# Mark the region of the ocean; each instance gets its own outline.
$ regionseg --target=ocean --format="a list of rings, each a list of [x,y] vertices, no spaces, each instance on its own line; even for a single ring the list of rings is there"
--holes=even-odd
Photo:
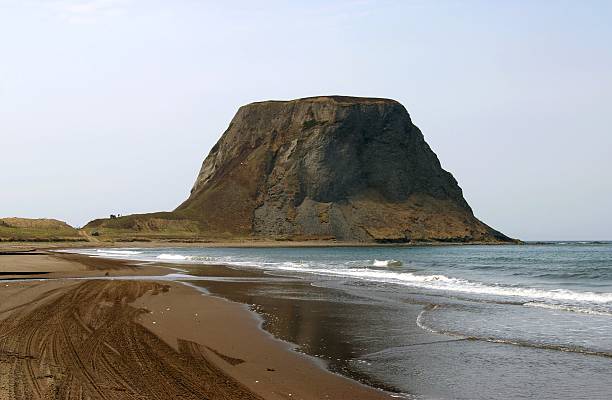
[[[209,292],[245,303],[264,316],[264,327],[275,335],[296,345],[296,349],[319,358],[331,370],[408,398],[441,399],[497,399],[518,398],[541,399],[612,399],[612,242],[550,242],[542,244],[388,247],[237,248],[90,249],[74,251],[95,256],[182,264],[170,278],[193,283]],[[237,277],[215,280],[205,276],[206,265],[226,265],[236,269],[265,272],[259,279]]]

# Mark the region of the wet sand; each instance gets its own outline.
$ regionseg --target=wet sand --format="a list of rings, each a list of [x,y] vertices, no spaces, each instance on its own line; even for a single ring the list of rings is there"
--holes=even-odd
[[[189,265],[182,265],[189,275],[201,278],[188,282],[217,296],[247,305],[263,317],[263,328],[275,337],[294,344],[300,352],[316,357],[327,369],[372,387],[379,388],[402,398],[411,397],[392,385],[363,370],[367,359],[364,354],[384,350],[395,345],[401,346],[406,345],[397,338],[379,333],[375,327],[386,323],[386,318],[398,321],[406,320],[399,337],[409,336],[411,345],[420,346],[435,343],[443,343],[455,339],[422,330],[413,323],[427,304],[415,300],[413,304],[406,304],[400,316],[395,309],[382,307],[374,299],[368,300],[342,290],[314,285],[311,280],[278,271],[266,272],[259,270],[237,269],[229,266],[205,267]]]
[[[243,305],[208,295],[182,284],[155,280],[153,276],[174,272],[167,267],[150,265],[138,266],[119,261],[70,255],[31,254],[27,255],[0,255],[0,273],[3,280],[0,287],[0,399],[166,399],[173,398],[196,399],[371,399],[390,398],[389,394],[362,385],[327,371],[314,359],[292,351],[290,345],[274,338],[260,328],[261,320]],[[141,280],[107,279],[127,276],[146,276]],[[83,281],[69,278],[90,278]],[[32,277],[37,281],[23,281]]]

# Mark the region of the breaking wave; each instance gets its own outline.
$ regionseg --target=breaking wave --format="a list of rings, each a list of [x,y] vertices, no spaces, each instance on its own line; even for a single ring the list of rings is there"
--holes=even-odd
[[[528,307],[539,307],[579,313],[598,315],[612,315],[612,291],[599,292],[584,290],[573,290],[562,288],[544,288],[526,285],[515,285],[508,283],[484,282],[477,280],[450,277],[441,273],[428,275],[426,271],[417,272],[402,268],[394,269],[393,267],[402,265],[400,261],[391,258],[387,259],[331,260],[288,261],[263,255],[245,257],[226,254],[210,256],[200,254],[176,253],[151,254],[147,251],[108,249],[99,249],[95,251],[82,252],[86,254],[111,257],[123,257],[145,261],[159,261],[198,264],[238,266],[299,273],[307,273],[322,276],[357,279],[367,281],[395,284],[429,290],[443,291],[481,297],[485,296],[509,298],[524,304]]]
[[[397,266],[401,266],[403,262],[396,260],[391,259],[389,260],[374,260],[373,266],[376,267],[380,267]]]
[[[542,289],[494,285],[448,277],[444,275],[419,275],[409,272],[400,272],[363,269],[339,269],[307,268],[295,267],[286,265],[277,267],[282,270],[311,273],[332,276],[343,276],[366,280],[384,282],[435,290],[440,290],[483,295],[510,297],[516,297],[528,299],[538,299],[560,301],[571,301],[597,303],[612,303],[612,293],[581,292],[562,289],[546,290]]]
[[[101,255],[114,255],[121,256],[138,255],[143,253],[142,251],[126,250],[120,250],[102,249],[98,249],[95,251]]]
[[[161,254],[157,256],[156,259],[163,260],[171,260],[182,261],[187,260],[190,258],[189,257],[177,254]]]

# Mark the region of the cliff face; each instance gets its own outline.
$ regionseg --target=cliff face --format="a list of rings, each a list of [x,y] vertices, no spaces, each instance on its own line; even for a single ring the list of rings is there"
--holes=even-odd
[[[189,197],[173,214],[200,221],[202,230],[210,234],[280,238],[332,238],[354,241],[402,242],[428,240],[445,241],[505,241],[510,239],[475,218],[456,181],[451,174],[441,168],[438,158],[426,143],[420,130],[412,124],[409,114],[401,104],[393,100],[331,96],[301,99],[292,101],[272,101],[250,104],[240,108],[227,130],[205,159]]]

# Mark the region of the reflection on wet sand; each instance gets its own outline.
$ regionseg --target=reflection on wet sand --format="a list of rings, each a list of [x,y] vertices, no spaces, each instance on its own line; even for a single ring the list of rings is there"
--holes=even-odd
[[[476,340],[470,337],[439,334],[422,329],[416,324],[419,314],[434,304],[440,309],[450,310],[473,306],[470,302],[462,299],[420,293],[405,289],[399,292],[395,287],[382,285],[374,287],[368,283],[299,275],[271,275],[260,270],[247,270],[224,267],[192,267],[188,273],[201,277],[212,276],[218,279],[191,281],[195,285],[205,288],[212,294],[247,304],[264,316],[264,328],[275,336],[295,344],[298,350],[322,359],[330,370],[386,390],[431,398],[505,399],[518,397],[544,399],[577,398],[583,396],[593,399],[607,399],[612,391],[612,382],[606,379],[611,363],[607,358]],[[232,278],[219,280],[219,276]]]
[[[257,312],[264,316],[264,328],[275,336],[297,345],[297,350],[321,358],[330,370],[349,376],[360,381],[383,389],[398,392],[398,389],[364,372],[361,365],[369,363],[362,358],[370,354],[379,352],[395,345],[401,345],[406,339],[406,331],[399,332],[395,335],[383,334],[372,327],[384,325],[387,319],[404,319],[408,325],[412,325],[423,306],[414,305],[410,313],[398,314],[393,308],[385,308],[384,304],[368,302],[361,298],[339,290],[317,287],[302,279],[270,276],[257,271],[245,271],[245,281],[239,277],[242,271],[238,273],[230,268],[217,267],[213,270],[197,268],[190,270],[190,274],[201,276],[212,275],[216,276],[223,275],[237,277],[234,281],[202,280],[189,282],[207,290],[211,293],[235,301],[251,305]],[[446,339],[442,337],[435,338],[415,326],[411,327],[412,333],[408,335],[412,340],[428,342]],[[253,282],[252,278],[259,276],[268,278]]]

